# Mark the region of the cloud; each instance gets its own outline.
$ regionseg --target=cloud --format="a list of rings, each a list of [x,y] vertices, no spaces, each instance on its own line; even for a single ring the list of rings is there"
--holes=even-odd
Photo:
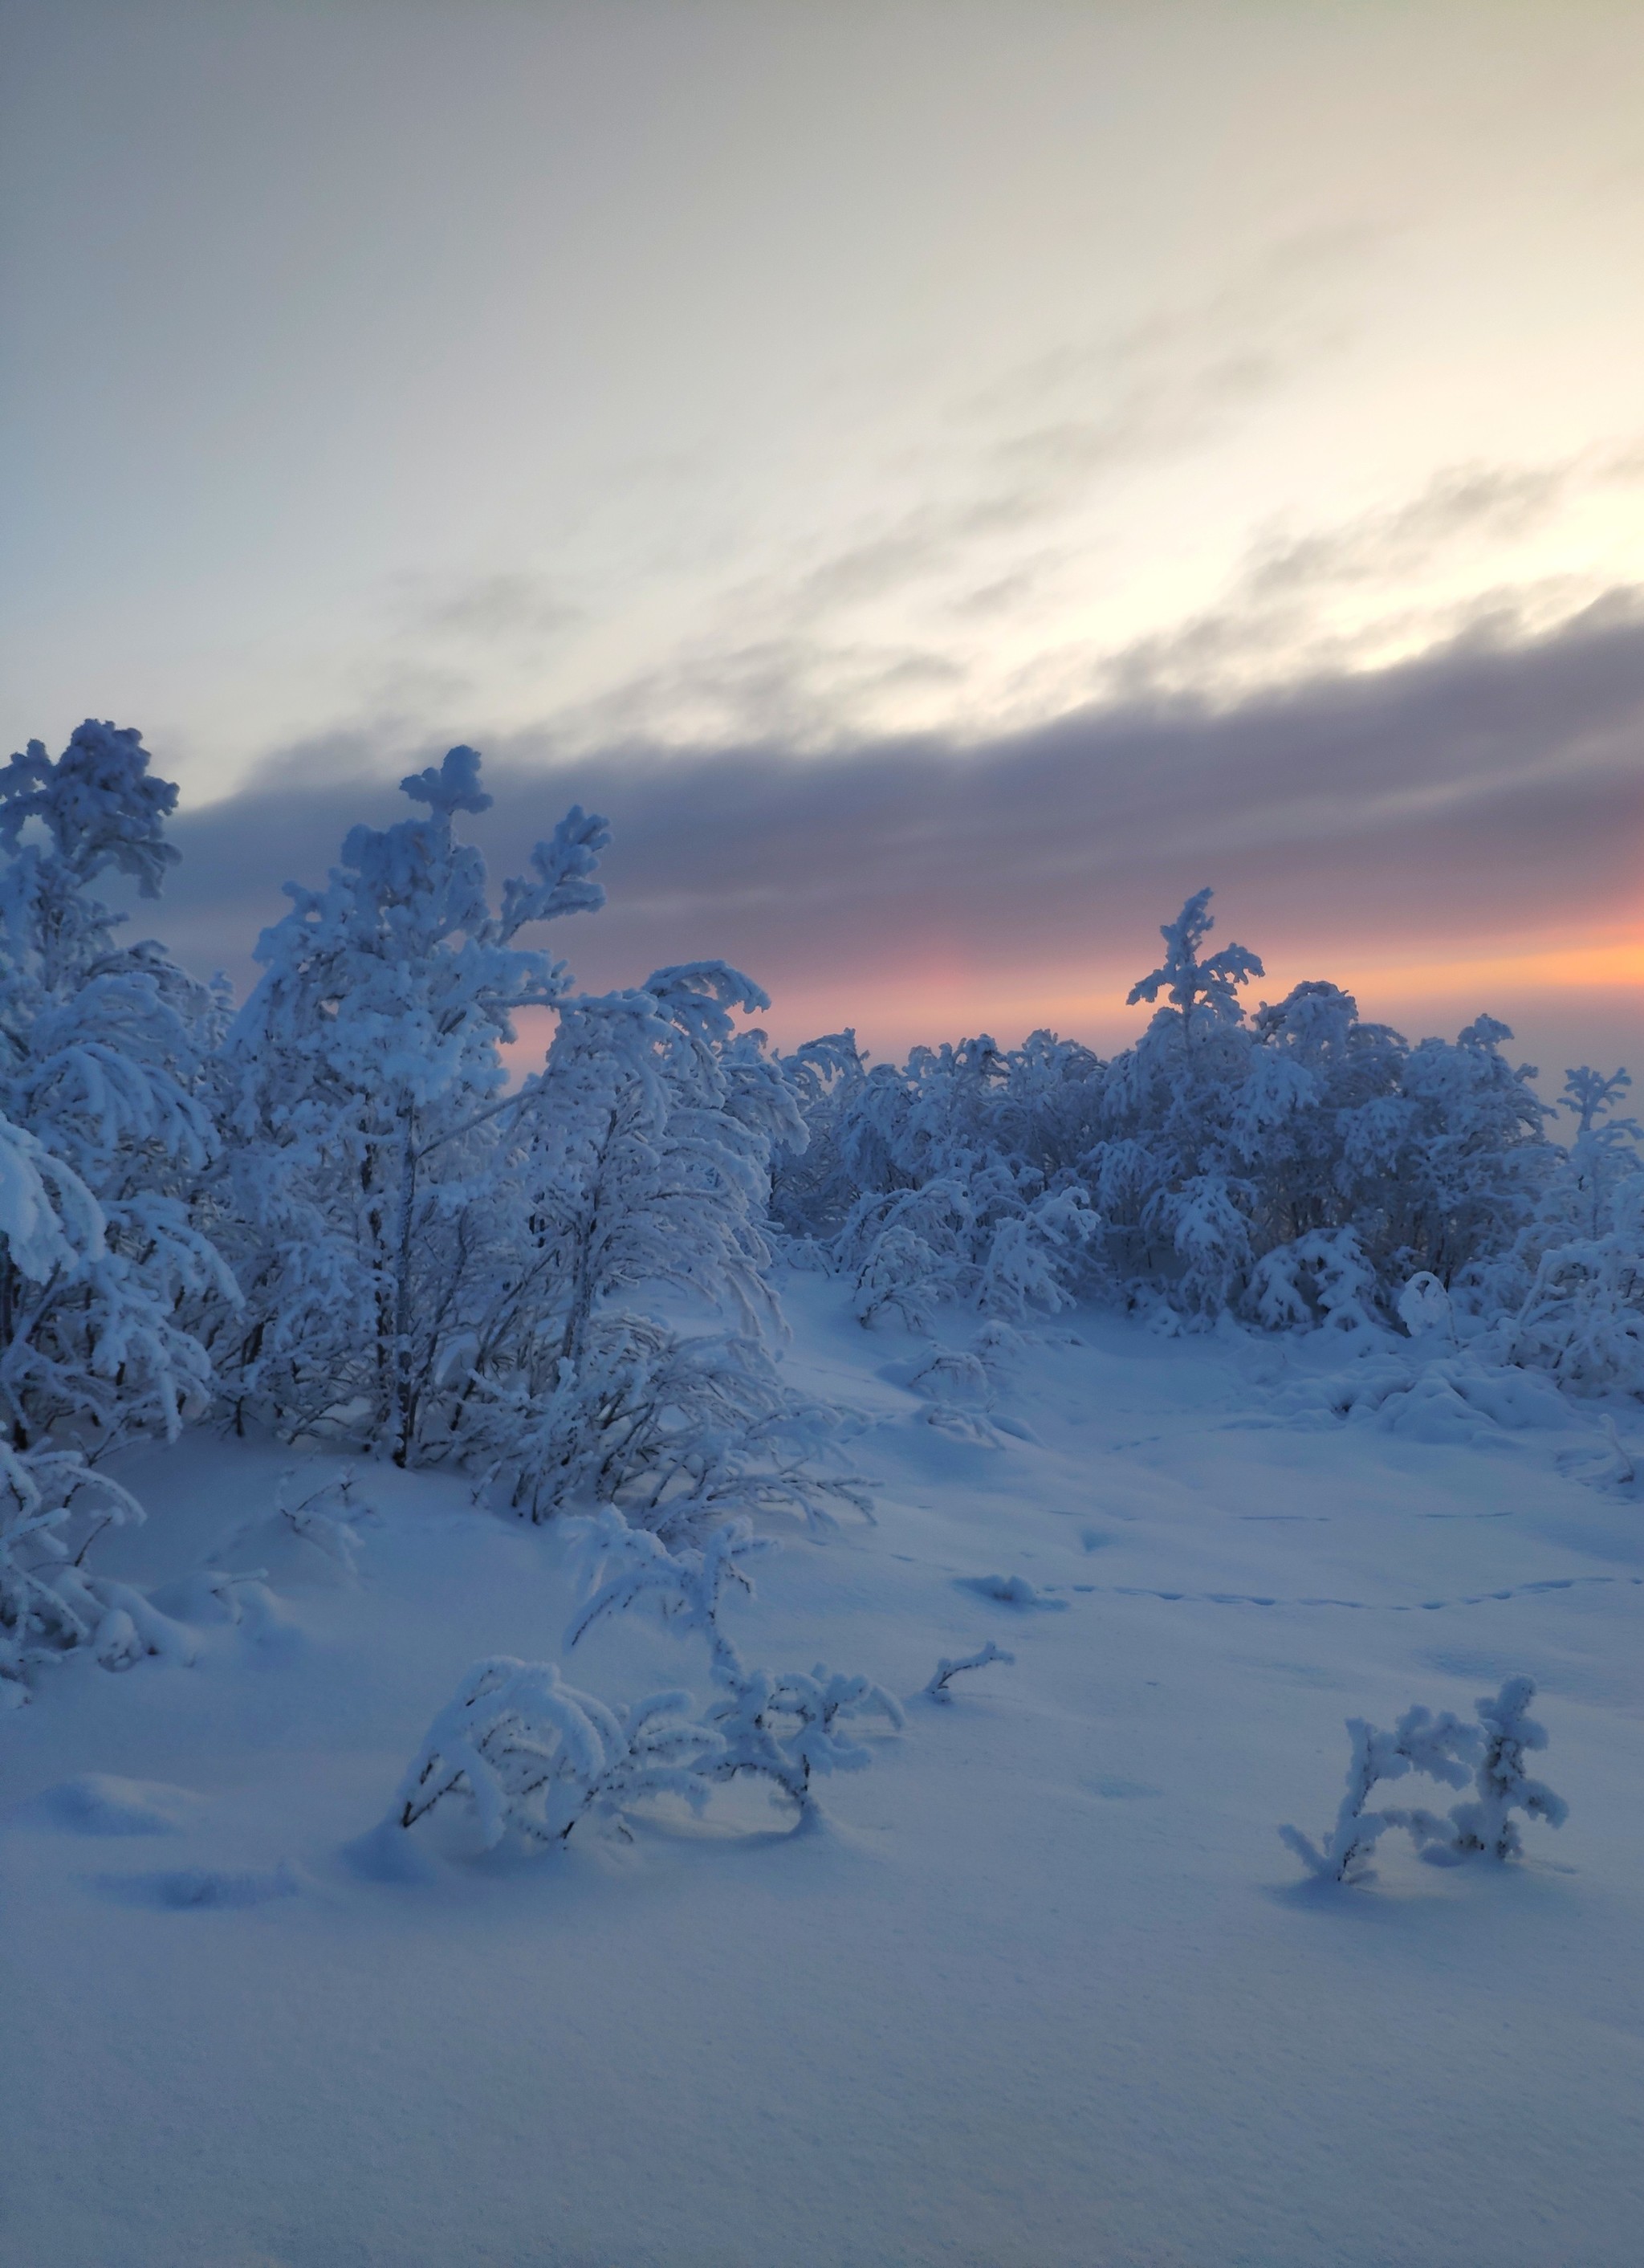
[[[934,398],[914,441],[874,450],[867,434],[840,433],[841,463],[865,459],[842,485],[841,508],[798,537],[785,531],[709,601],[672,655],[580,702],[558,724],[564,742],[586,747],[600,738],[774,738],[815,750],[933,714],[999,714],[988,654],[954,644],[955,620],[1023,609],[1055,577],[1076,578],[1105,539],[1091,525],[1110,484],[1200,451],[1235,428],[1338,342],[1340,326],[1321,298],[1368,250],[1363,232],[1331,232],[1287,242],[1205,298],[1024,360],[976,389]],[[945,688],[953,697],[910,704],[901,696]],[[744,563],[761,549],[745,530],[735,552]]]
[[[498,802],[473,828],[496,873],[511,872],[572,799],[608,813],[616,836],[604,868],[611,903],[596,920],[564,925],[554,940],[589,983],[630,981],[663,962],[719,954],[746,968],[771,991],[785,1031],[783,995],[873,1029],[876,1003],[929,986],[1006,989],[1066,996],[1098,973],[1147,964],[1157,923],[1206,881],[1217,888],[1222,930],[1264,953],[1306,956],[1312,974],[1334,974],[1353,956],[1477,958],[1483,940],[1584,935],[1639,917],[1644,821],[1644,593],[1623,592],[1549,635],[1510,641],[1474,636],[1383,671],[1327,676],[1221,706],[1168,696],[1092,706],[1042,728],[962,747],[937,739],[883,742],[808,760],[772,743],[686,754],[627,747],[565,763],[530,733],[490,747],[486,774]],[[241,794],[179,819],[183,863],[164,908],[144,910],[196,967],[225,962],[244,982],[254,930],[279,912],[281,878],[320,879],[349,824],[403,814],[392,779],[432,752],[408,747],[387,777],[359,740],[330,740],[273,758]]]
[[[1449,468],[1438,474],[1422,494],[1396,509],[1365,516],[1342,528],[1287,541],[1269,539],[1254,549],[1246,568],[1245,588],[1255,598],[1316,591],[1325,582],[1361,582],[1426,564],[1444,547],[1459,541],[1484,539],[1503,543],[1518,538],[1545,524],[1569,494],[1578,475],[1572,463],[1543,468],[1506,468],[1481,465]]]
[[[546,578],[523,571],[490,573],[450,584],[412,607],[410,628],[424,634],[452,636],[467,642],[527,641],[534,644],[579,620],[583,611]]]

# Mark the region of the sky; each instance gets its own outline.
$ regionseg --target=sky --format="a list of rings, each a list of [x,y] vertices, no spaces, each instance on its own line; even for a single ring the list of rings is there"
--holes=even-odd
[[[85,714],[137,725],[182,794],[182,867],[159,926],[192,961],[250,976],[249,947],[288,874],[317,880],[351,821],[393,817],[396,778],[459,739],[483,748],[498,803],[477,830],[504,867],[575,798],[612,817],[608,911],[562,937],[585,982],[632,981],[659,962],[723,954],[766,985],[781,1038],[852,1023],[878,1053],[984,1027],[1006,1042],[1045,1022],[1108,1049],[1138,1027],[1123,994],[1155,961],[1156,925],[1209,883],[1220,927],[1265,959],[1264,997],[1326,975],[1412,1035],[1496,1013],[1543,1066],[1644,1057],[1644,11],[1629,4],[1331,4],[589,0],[0,0],[0,724],[58,747]]]

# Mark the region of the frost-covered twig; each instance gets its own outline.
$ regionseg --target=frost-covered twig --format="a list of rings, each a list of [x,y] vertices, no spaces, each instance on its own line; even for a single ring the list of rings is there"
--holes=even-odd
[[[949,1681],[955,1675],[977,1669],[997,1661],[1014,1665],[1015,1656],[990,1639],[977,1653],[962,1658],[940,1658],[930,1679],[922,1690],[924,1695],[934,1702],[951,1705],[953,1697],[948,1689]]]
[[[313,1545],[348,1572],[355,1571],[362,1527],[380,1524],[381,1514],[372,1504],[356,1497],[354,1466],[345,1463],[332,1480],[300,1497],[296,1494],[301,1478],[297,1468],[282,1474],[276,1494],[278,1514],[299,1538]]]

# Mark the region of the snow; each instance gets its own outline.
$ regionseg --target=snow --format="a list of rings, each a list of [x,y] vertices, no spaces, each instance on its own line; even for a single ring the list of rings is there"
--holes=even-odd
[[[790,1274],[788,1387],[859,1410],[877,1516],[815,1535],[773,1517],[756,1597],[725,1607],[726,1631],[751,1660],[842,1662],[901,1697],[907,1725],[854,1724],[873,1767],[822,1782],[826,1821],[796,1836],[786,1802],[737,1783],[696,1816],[663,1798],[628,1841],[593,1830],[546,1853],[479,1850],[470,1823],[380,1826],[422,1734],[476,1661],[555,1658],[579,1599],[568,1535],[476,1508],[461,1476],[361,1466],[358,1492],[379,1512],[340,1555],[280,1514],[337,1480],[337,1459],[195,1431],[115,1464],[150,1515],[100,1539],[99,1571],[186,1628],[187,1650],[112,1674],[82,1652],[41,1668],[33,1702],[0,1720],[6,2087],[0,2093],[0,2260],[8,2268],[434,2268],[545,2261],[573,2268],[867,2268],[867,2264],[1176,2268],[1209,2264],[1631,2268],[1644,2198],[1644,1508],[1628,1476],[1644,1442],[1635,1409],[1613,1437],[1576,1405],[1470,1410],[1466,1427],[1385,1425],[1349,1390],[1374,1366],[1345,1335],[1165,1336],[1087,1309],[989,1370],[987,1425],[956,1432],[917,1382],[929,1343],[853,1319],[847,1280]],[[1310,1881],[1274,1830],[1327,1820],[1340,1792],[1345,1718],[1392,1725],[1413,1705],[1463,1716],[1513,1675],[1534,1679],[1544,1774],[1571,1807],[1561,1832],[1527,1822],[1522,1860],[1433,1868],[1389,1835],[1369,1885]],[[636,1612],[602,1616],[564,1661],[570,1679],[609,1705],[701,1679],[696,1650]],[[929,1697],[933,1668],[1004,1638],[987,1668]]]

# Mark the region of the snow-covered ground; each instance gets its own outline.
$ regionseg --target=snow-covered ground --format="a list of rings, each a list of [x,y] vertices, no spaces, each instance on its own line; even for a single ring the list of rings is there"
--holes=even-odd
[[[1326,1415],[1308,1376],[1347,1359],[1322,1335],[1289,1352],[1237,1336],[1169,1341],[1095,1314],[1040,1337],[986,1418],[947,1418],[900,1382],[915,1343],[851,1323],[837,1285],[802,1277],[787,1287],[796,1377],[868,1415],[858,1460],[879,1482],[879,1519],[765,1559],[757,1601],[728,1610],[751,1660],[864,1671],[909,1699],[906,1733],[876,1734],[874,1769],[824,1784],[828,1830],[790,1837],[778,1809],[741,1794],[703,1821],[656,1820],[629,1845],[591,1833],[553,1857],[451,1858],[429,1822],[401,1881],[352,1853],[462,1669],[487,1653],[554,1658],[574,1596],[562,1536],[476,1513],[458,1480],[366,1472],[383,1523],[364,1534],[357,1578],[269,1525],[283,1453],[197,1439],[125,1467],[151,1519],[100,1543],[101,1568],[163,1589],[198,1658],[114,1675],[76,1659],[1,1725],[1,2259],[7,2268],[848,2268],[849,2264],[1194,2264],[1628,2268],[1644,2256],[1644,1506],[1591,1420],[1438,1440]],[[1373,1888],[1306,1886],[1275,1826],[1325,1827],[1339,1796],[1348,1714],[1388,1724],[1412,1700],[1457,1710],[1518,1670],[1534,1676],[1552,1744],[1537,1767],[1572,1807],[1562,1833],[1530,1824],[1523,1865],[1432,1869],[1390,1836]],[[696,1652],[630,1616],[595,1630],[572,1657],[574,1681],[615,1697],[704,1679]],[[951,1708],[916,1697],[937,1661],[992,1638],[1016,1657],[955,1682]],[[189,1574],[208,1565],[269,1572],[235,1624]]]

